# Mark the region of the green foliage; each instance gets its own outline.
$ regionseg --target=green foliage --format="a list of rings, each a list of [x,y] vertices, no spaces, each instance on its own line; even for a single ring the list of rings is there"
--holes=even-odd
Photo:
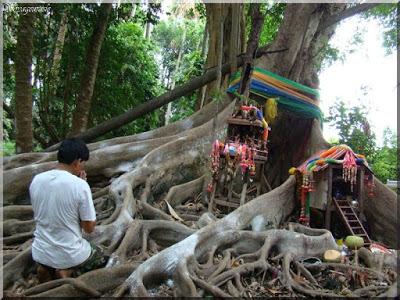
[[[384,29],[383,33],[383,47],[385,48],[386,54],[390,54],[397,48],[398,42],[398,24],[396,19],[397,17],[397,4],[381,4],[360,14],[361,17],[365,19],[369,19],[373,18],[382,24]],[[325,41],[321,40],[321,45],[323,45],[317,54],[315,61],[316,63],[316,69],[323,69],[331,66],[334,62],[339,61],[343,63],[345,60],[347,55],[356,52],[364,42],[363,37],[367,29],[360,26],[357,26],[351,40],[347,42],[344,50],[340,50],[332,45],[327,39]]]
[[[375,134],[371,132],[369,123],[367,119],[368,112],[364,106],[354,107],[349,108],[345,106],[344,102],[340,101],[338,104],[329,108],[329,115],[325,121],[330,122],[338,130],[339,136],[339,144],[346,144],[352,148],[356,153],[363,154],[369,159],[374,156],[376,143],[375,142]]]
[[[345,54],[341,52],[340,51],[340,50],[328,44],[324,48],[321,54],[324,57],[321,65],[317,65],[317,69],[330,67],[334,62],[339,61],[343,63],[345,60]]]
[[[180,66],[180,70],[184,70],[188,68],[192,69],[192,63],[199,63],[198,55],[194,53],[200,53],[200,42],[202,38],[202,32],[204,29],[204,22],[202,21],[187,19],[181,21],[170,18],[168,20],[162,21],[154,28],[153,35],[153,40],[161,56],[160,58],[163,77],[162,80],[164,85],[167,86],[173,79],[177,80],[182,74],[173,74],[177,63],[179,52],[181,49],[183,58],[182,60],[183,64]],[[175,75],[176,79],[171,77]]]
[[[14,123],[12,119],[8,117],[8,114],[3,109],[3,140],[7,141],[11,139],[14,139]]]
[[[150,100],[159,93],[159,88],[157,82],[157,75],[158,71],[157,66],[153,58],[154,49],[150,42],[143,37],[143,30],[139,25],[131,22],[123,22],[109,27],[107,33],[102,49],[102,55],[100,59],[99,64],[91,113],[91,120],[93,124],[98,124],[123,113],[128,110],[146,101]],[[125,135],[152,129],[158,126],[158,114],[154,113],[148,115],[129,124],[107,135],[111,137],[117,135]]]
[[[201,75],[203,70],[204,60],[201,56],[201,43],[203,35],[204,26],[204,20],[193,18],[174,19],[171,17],[166,20],[162,21],[154,28],[153,35],[153,41],[158,50],[162,76],[159,80],[166,90],[170,89],[173,81],[177,85],[183,84],[192,78]],[[193,93],[172,103],[172,112],[171,121],[177,121],[190,115],[194,112],[197,94]],[[178,70],[177,67],[179,52],[181,52],[181,60]]]
[[[86,58],[86,50],[98,17],[100,6],[96,4],[52,4],[49,14],[37,14],[34,30],[33,65],[33,89],[32,94],[33,102],[34,130],[41,139],[53,143],[66,136],[71,125],[72,116],[80,90],[81,77]],[[144,39],[141,23],[147,21],[144,11],[138,6],[135,16],[131,17],[132,4],[121,4],[119,8],[113,9],[109,19],[109,24],[102,47],[98,68],[89,121],[89,126],[94,126],[104,121],[119,115],[132,108],[152,98],[160,93],[160,87],[158,83],[158,67],[154,59],[154,48],[150,42]],[[4,100],[13,110],[15,98],[15,65],[16,31],[18,23],[18,14],[10,10],[5,15],[4,54],[3,58],[4,68]],[[120,129],[106,135],[105,137],[114,137],[115,135],[132,134],[155,128],[160,125],[159,116],[160,112],[156,111],[143,117]],[[61,19],[64,13],[68,16],[67,27],[64,46],[63,45],[58,78],[52,78],[50,73],[53,56]],[[10,139],[13,139],[14,127],[3,124]],[[150,12],[156,14],[158,10],[151,5]],[[58,139],[51,138],[50,130],[54,132]],[[54,89],[54,93],[49,92]],[[45,122],[50,125],[45,126]]]
[[[177,75],[177,85],[183,84],[192,78],[196,77],[201,75],[204,62],[199,51],[195,51],[184,56],[183,61],[183,65],[187,66],[181,73]],[[177,101],[172,102],[172,112],[171,123],[185,118],[193,114],[195,110],[195,106],[197,97],[197,93],[193,92]]]
[[[33,42],[33,67],[34,71],[33,78],[34,83],[32,92],[33,104],[34,128],[39,136],[44,140],[49,141],[49,144],[56,142],[67,134],[71,123],[72,115],[79,92],[81,76],[85,64],[86,50],[100,8],[98,5],[88,4],[77,5],[69,4],[53,4],[49,15],[45,14],[38,14],[36,19]],[[67,28],[60,66],[58,78],[52,78],[50,72],[61,18],[64,13],[68,16]],[[51,131],[57,135],[57,139],[51,138]],[[49,93],[53,88],[54,94]]]
[[[206,11],[204,3],[200,3],[202,2],[198,3],[195,3],[195,7],[194,12],[190,12],[191,14],[196,15],[196,14],[199,15],[200,18],[206,18]]]
[[[339,139],[335,137],[330,137],[332,138],[327,139],[328,143],[335,145],[338,145],[339,143]]]
[[[367,11],[362,14],[362,17],[367,18],[374,18],[378,20],[382,24],[384,28],[383,37],[383,45],[386,49],[386,53],[389,54],[396,50],[399,43],[398,36],[399,27],[398,20],[399,16],[397,11],[398,7],[398,3],[388,3],[382,4],[377,6],[372,9]]]
[[[2,143],[2,147],[1,156],[10,156],[15,154],[15,141],[3,141]]]
[[[265,4],[262,6],[262,10],[265,11],[265,17],[263,27],[260,36],[259,42],[259,46],[264,46],[272,42],[275,38],[277,34],[280,25],[283,19],[284,13],[285,7],[286,9],[286,4],[276,4],[269,6]],[[250,27],[249,21],[246,27]],[[248,32],[250,32],[250,28],[248,28]]]
[[[134,22],[141,25],[143,27],[148,22],[154,25],[158,24],[159,20],[159,15],[161,11],[161,3],[157,2],[151,2],[153,3],[149,3],[148,7],[142,6],[138,4],[140,3],[135,3],[137,6],[136,12],[134,18],[129,20],[129,21]]]
[[[280,25],[283,19],[284,15],[284,11],[287,5],[282,3],[278,4],[271,4],[265,3],[261,5],[261,9],[265,16],[264,23],[260,34],[259,43],[260,47],[264,46],[272,42],[276,36]],[[248,37],[250,33],[252,26],[250,19],[250,4],[245,4],[245,8],[248,21],[246,23],[246,36]]]
[[[385,128],[383,136],[384,140],[383,147],[379,149],[377,149],[376,154],[371,164],[376,177],[377,177],[384,183],[386,183],[388,179],[391,180],[398,180],[398,172],[397,157],[398,159],[397,151],[398,153],[397,144],[397,136],[393,131],[388,128]]]

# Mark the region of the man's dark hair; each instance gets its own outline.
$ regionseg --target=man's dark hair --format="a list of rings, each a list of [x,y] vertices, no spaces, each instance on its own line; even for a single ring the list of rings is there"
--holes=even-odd
[[[80,139],[76,138],[68,138],[70,139],[65,139],[61,144],[59,149],[57,155],[58,162],[66,164],[70,164],[76,160],[76,159],[86,161],[89,159],[89,150],[84,141]]]

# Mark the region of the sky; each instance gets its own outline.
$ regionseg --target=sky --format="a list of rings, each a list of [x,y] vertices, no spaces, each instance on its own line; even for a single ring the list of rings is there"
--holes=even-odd
[[[376,134],[378,146],[382,146],[382,137],[384,128],[388,127],[397,132],[397,62],[396,51],[390,55],[385,55],[385,50],[382,45],[383,41],[382,27],[377,20],[365,20],[356,16],[340,22],[330,44],[342,51],[351,48],[350,42],[357,30],[362,32],[363,42],[357,47],[355,52],[346,55],[344,62],[337,61],[330,66],[322,70],[319,77],[320,81],[320,88],[321,108],[325,116],[329,114],[329,107],[341,100],[350,106],[357,106],[362,103],[371,109],[368,116],[372,131]],[[324,135],[327,140],[337,137],[337,131],[324,123]],[[362,86],[366,86],[367,94],[363,95]]]

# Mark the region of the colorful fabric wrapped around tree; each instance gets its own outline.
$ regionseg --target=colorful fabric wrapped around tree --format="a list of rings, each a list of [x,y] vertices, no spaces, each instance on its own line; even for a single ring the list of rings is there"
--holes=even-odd
[[[295,82],[264,69],[255,67],[253,70],[250,82],[250,95],[255,95],[266,99],[274,97],[274,101],[277,101],[279,107],[293,112],[306,118],[317,118],[322,122],[323,115],[321,110],[319,107],[319,94],[317,90]],[[239,89],[241,72],[236,72],[231,78],[227,92],[234,93]]]

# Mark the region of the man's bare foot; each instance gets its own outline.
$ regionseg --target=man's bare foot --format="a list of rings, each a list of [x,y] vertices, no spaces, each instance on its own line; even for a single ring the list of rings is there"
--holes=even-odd
[[[52,280],[55,278],[52,278],[51,274],[49,269],[41,265],[40,264],[37,268],[37,273],[40,284],[41,283],[47,282]]]
[[[71,277],[73,270],[71,269],[65,269],[61,270],[56,270],[56,274],[58,278],[66,278]]]

